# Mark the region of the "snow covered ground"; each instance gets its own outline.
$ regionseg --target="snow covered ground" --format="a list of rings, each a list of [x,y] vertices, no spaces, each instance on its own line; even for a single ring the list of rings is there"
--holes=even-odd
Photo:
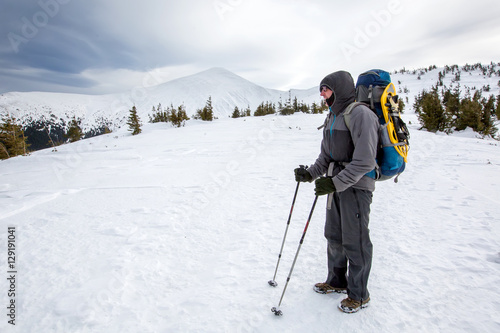
[[[370,226],[375,256],[370,280],[371,306],[354,315],[343,314],[336,307],[342,296],[316,294],[311,287],[326,278],[326,242],[322,235],[325,213],[325,197],[319,200],[281,307],[284,315],[276,318],[270,310],[278,302],[314,198],[313,184],[301,184],[278,273],[276,289],[267,285],[273,274],[295,187],[293,169],[300,164],[311,164],[318,155],[321,133],[315,128],[323,123],[323,115],[298,114],[286,117],[278,116],[220,119],[211,123],[190,120],[185,128],[172,128],[166,124],[145,124],[142,135],[132,136],[126,130],[58,147],[58,151],[42,150],[29,156],[0,161],[0,277],[1,332],[367,332],[500,332],[500,155],[497,141],[455,136],[438,135],[417,130],[417,125],[411,125],[410,161],[398,184],[391,181],[376,184]],[[9,297],[7,242],[9,226],[16,229],[16,296]],[[8,325],[9,301],[16,300],[16,326]]]

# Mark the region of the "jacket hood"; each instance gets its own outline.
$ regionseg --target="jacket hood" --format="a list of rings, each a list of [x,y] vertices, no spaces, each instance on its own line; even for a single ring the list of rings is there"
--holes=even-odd
[[[321,82],[319,87],[325,86],[334,92],[333,93],[331,98],[326,100],[328,104],[331,108],[332,112],[337,115],[344,110],[347,106],[355,101],[355,90],[354,81],[352,77],[349,72],[343,71],[337,71],[326,76]]]

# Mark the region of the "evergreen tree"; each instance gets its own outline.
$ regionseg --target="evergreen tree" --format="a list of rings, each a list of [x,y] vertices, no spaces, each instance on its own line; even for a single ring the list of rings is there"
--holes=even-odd
[[[447,122],[447,131],[452,131],[452,128],[456,126],[456,123],[459,116],[460,102],[460,89],[458,85],[454,90],[448,89],[443,93],[443,103],[445,107],[445,111]]]
[[[445,130],[447,124],[446,119],[445,113],[441,103],[437,89],[437,87],[434,87],[431,92],[424,91],[416,97],[416,100],[414,106],[415,112],[419,120],[422,124],[422,128],[424,128],[432,132],[441,131]]]
[[[195,114],[195,119],[200,119],[204,121],[213,121],[214,117],[212,102],[211,97],[210,95],[209,97],[204,108],[202,109],[198,109],[196,115]]]
[[[483,105],[483,109],[481,121],[483,127],[480,133],[484,135],[489,135],[493,136],[497,130],[494,125],[495,103],[495,97],[491,94],[488,99],[484,98],[482,99],[481,104]]]
[[[54,141],[51,136],[51,132],[49,130],[47,126],[44,126],[44,129],[47,134],[48,137],[51,145],[53,149],[52,148],[52,152],[57,152],[57,148],[56,147],[62,144],[62,142],[58,140],[57,141],[58,136],[56,136],[56,139],[57,145]],[[64,134],[63,135],[64,137]]]
[[[177,109],[178,109],[177,113],[178,117],[179,118],[181,122],[181,126],[185,126],[185,122],[191,119],[187,116],[187,112],[185,107],[182,103]],[[178,127],[180,127],[179,125]]]
[[[244,110],[244,116],[249,117],[251,116],[251,110],[249,105],[248,104],[247,109]]]
[[[236,105],[232,114],[232,118],[237,118],[241,117],[240,111],[239,110],[237,106]]]
[[[438,75],[438,84],[439,86],[443,86],[444,85],[443,80],[445,76],[446,75],[441,72],[439,72]]]
[[[83,137],[83,133],[78,121],[74,117],[73,119],[70,123],[67,134],[66,133],[66,138],[69,139],[69,142],[74,142],[78,141]]]
[[[464,130],[468,127],[472,128],[475,132],[481,132],[484,128],[482,122],[482,118],[483,108],[481,104],[481,91],[476,91],[473,97],[467,96],[461,100],[459,109],[459,113],[456,122],[456,129],[460,131],[460,130]]]
[[[278,103],[278,112],[280,115],[283,108],[283,104],[281,96],[280,97]]]
[[[465,98],[460,98],[460,87],[458,86],[452,90],[448,89],[442,92],[442,104],[436,85],[431,92],[424,91],[415,98],[414,109],[417,116],[423,125],[422,127],[430,131],[444,131],[449,132],[454,129],[459,131],[464,130],[468,127],[477,132],[483,135],[494,135],[498,129],[494,125],[495,101],[495,97],[491,96],[487,99],[482,97],[481,90],[476,90],[471,98],[470,90],[467,89]],[[450,70],[456,70],[459,72],[457,67],[453,66]],[[445,108],[443,111],[443,104]]]
[[[7,148],[2,141],[1,137],[0,139],[0,159],[5,159],[10,158],[10,155]]]
[[[267,111],[268,114],[276,114],[276,107],[274,103],[269,102],[268,104]]]
[[[16,118],[15,117],[2,117],[2,123],[0,126],[0,159],[4,159],[15,156],[20,155],[27,154],[27,149],[29,145],[27,143],[27,139],[24,134],[20,125],[16,125]]]
[[[404,113],[405,105],[404,101],[400,98],[398,98],[398,109],[400,113]]]
[[[190,119],[187,115],[184,105],[182,105],[177,108],[177,111],[172,105],[170,112],[169,111],[170,116],[170,120],[172,123],[174,127],[181,127],[185,126],[185,122]]]
[[[211,96],[209,96],[206,105],[203,110],[205,120],[210,121],[212,121],[214,118],[214,114],[213,109]]]
[[[254,113],[254,116],[263,116],[276,113],[276,108],[274,104],[268,101],[264,102],[263,102],[259,105]]]
[[[129,131],[132,131],[132,135],[136,135],[141,133],[142,131],[141,126],[142,128],[142,124],[138,115],[137,112],[135,105],[134,105],[132,109],[131,108],[130,113],[127,124],[129,125]]]
[[[300,110],[298,101],[296,96],[295,95],[292,108],[294,112],[295,114],[295,112],[299,112]]]
[[[497,103],[495,111],[496,115],[498,120],[500,120],[500,95],[498,95],[497,98]]]
[[[279,114],[284,115],[290,115],[294,113],[295,112],[294,108],[292,104],[291,96],[291,92],[289,90],[289,97],[285,102],[284,107],[283,104],[280,110],[279,109]]]
[[[171,122],[174,127],[178,127],[185,126],[185,122],[190,119],[187,115],[184,104],[176,108],[171,103],[170,107],[164,108],[163,111],[160,103],[157,108],[153,107],[153,115],[148,115],[151,123],[163,122],[167,123]]]
[[[322,113],[325,111],[328,111],[329,109],[329,107],[325,100],[321,100],[320,109],[319,108],[321,114]]]
[[[313,102],[311,108],[311,113],[313,114],[317,114],[322,113],[322,111],[319,106],[318,106],[316,102]]]
[[[254,111],[254,116],[259,117],[257,116],[262,116],[266,115],[264,102],[262,102],[257,108],[255,112]]]
[[[167,122],[169,121],[168,116],[169,118],[168,109],[166,110],[162,109],[161,103],[159,103],[156,109],[153,105],[152,111],[153,115],[149,115],[149,122],[152,123],[163,122]]]
[[[301,113],[306,113],[306,114],[310,113],[310,107],[306,104],[302,102],[300,102],[298,106],[298,111],[303,112]]]

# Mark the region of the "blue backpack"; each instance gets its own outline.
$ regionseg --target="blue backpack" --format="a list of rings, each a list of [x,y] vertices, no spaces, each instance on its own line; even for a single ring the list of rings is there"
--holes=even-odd
[[[398,177],[405,169],[409,147],[409,142],[410,134],[405,123],[401,118],[398,106],[398,98],[394,84],[391,81],[390,74],[382,70],[371,70],[359,75],[356,85],[356,102],[349,105],[344,113],[344,119],[347,127],[350,129],[350,115],[353,108],[360,104],[364,104],[375,112],[381,125],[379,133],[379,148],[377,154],[377,167],[366,175],[377,180],[385,180],[390,179],[396,176],[394,182],[398,182]]]

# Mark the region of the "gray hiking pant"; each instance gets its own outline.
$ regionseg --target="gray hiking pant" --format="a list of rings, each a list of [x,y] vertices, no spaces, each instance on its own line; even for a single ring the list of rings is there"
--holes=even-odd
[[[368,299],[369,295],[367,287],[372,259],[372,244],[370,240],[368,227],[369,221],[370,205],[372,201],[372,191],[356,189],[351,187],[342,192],[329,194],[328,207],[326,214],[325,235],[328,242],[328,276],[326,282],[335,287],[347,287],[348,296],[355,300],[361,301]]]

